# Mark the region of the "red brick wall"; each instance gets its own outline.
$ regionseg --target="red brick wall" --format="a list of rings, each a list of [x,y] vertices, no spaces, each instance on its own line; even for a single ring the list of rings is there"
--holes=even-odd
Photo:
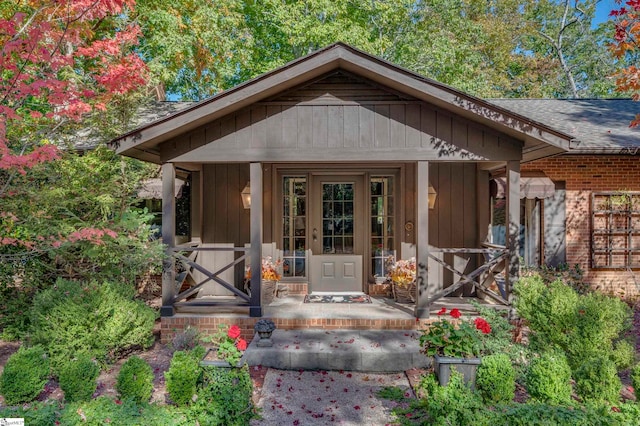
[[[419,330],[423,329],[436,319],[435,318],[418,320],[414,319],[378,319],[356,318],[333,319],[327,318],[270,318],[276,325],[277,329],[307,329],[311,328],[324,329],[345,329],[374,330],[390,329],[395,330]],[[254,334],[253,326],[261,318],[253,318],[235,315],[226,317],[218,316],[191,314],[182,314],[171,317],[161,317],[161,342],[167,344],[171,342],[175,335],[183,330],[188,326],[197,328],[202,334],[214,334],[218,329],[219,324],[231,325],[235,324],[239,326],[242,332],[240,336],[250,342]]]
[[[542,171],[553,180],[566,182],[566,241],[567,263],[572,266],[578,264],[584,272],[585,281],[604,292],[627,298],[640,296],[640,290],[636,285],[640,285],[640,271],[626,271],[594,270],[590,269],[590,200],[592,191],[640,191],[640,158],[636,156],[572,155],[566,155],[536,161],[523,165],[522,171]]]

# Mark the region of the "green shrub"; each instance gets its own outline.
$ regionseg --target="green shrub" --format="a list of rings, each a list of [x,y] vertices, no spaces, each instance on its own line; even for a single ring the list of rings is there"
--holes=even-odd
[[[631,378],[632,384],[636,398],[637,401],[640,401],[640,363],[638,363],[632,368],[631,373]]]
[[[10,356],[0,377],[0,393],[4,396],[6,405],[14,405],[35,400],[42,391],[49,378],[50,372],[50,368],[49,359],[40,345],[28,348],[22,346],[17,352]]]
[[[613,356],[612,360],[615,364],[618,371],[629,369],[633,364],[634,366],[636,354],[634,344],[627,340],[623,339],[618,341],[614,345]]]
[[[576,392],[583,401],[605,401],[614,404],[619,401],[621,385],[614,362],[608,358],[602,357],[588,359],[583,362],[581,366],[574,372],[574,376],[576,383]]]
[[[515,284],[514,291],[517,296],[515,305],[519,315],[528,321],[531,331],[531,342],[533,347],[541,351],[559,348],[565,352],[573,369],[577,369],[583,360],[603,356],[616,360],[613,344],[630,325],[630,311],[627,305],[618,299],[597,293],[579,294],[561,281],[555,281],[546,285],[540,276],[532,275],[521,279]],[[625,363],[622,356],[619,361]]]
[[[254,415],[251,397],[253,388],[247,364],[240,368],[224,368],[207,366],[202,368],[203,372],[197,391],[198,398],[192,408],[192,413],[199,424],[239,426],[247,425]]]
[[[531,331],[531,344],[540,351],[549,350],[558,347],[565,349],[572,343],[573,336],[566,332],[576,330],[576,316],[579,296],[575,291],[558,280],[551,283],[547,286],[539,275],[520,278],[513,289],[517,296],[515,303],[516,310],[520,316],[528,321]]]
[[[152,369],[146,361],[136,356],[132,356],[124,363],[118,375],[117,379],[116,388],[122,399],[131,399],[137,403],[148,402],[151,396],[153,389],[153,385],[154,375]]]
[[[124,352],[136,347],[147,348],[153,343],[152,331],[156,315],[154,311],[141,302],[133,300],[131,291],[124,285],[106,282],[102,283],[93,282],[85,283],[58,280],[54,287],[37,294],[30,312],[32,328],[30,334],[31,340],[46,347],[54,365],[58,366],[79,353],[84,353],[102,363],[107,363],[115,360]]]
[[[580,298],[576,313],[575,329],[567,331],[570,339],[565,349],[571,365],[575,369],[586,359],[603,356],[613,359],[614,346],[613,342],[619,338],[622,332],[629,328],[631,316],[629,307],[619,299],[598,293],[591,293]]]
[[[64,393],[66,401],[70,402],[90,400],[97,387],[96,380],[100,372],[100,367],[86,355],[81,355],[76,359],[66,362],[60,369],[58,376],[60,386]]]
[[[482,358],[482,363],[478,368],[476,380],[476,386],[485,403],[494,404],[513,400],[515,393],[515,372],[510,360],[506,354],[494,354]]]
[[[190,352],[180,351],[176,351],[173,355],[169,370],[164,373],[166,381],[166,388],[172,401],[179,406],[184,406],[191,403],[194,395],[197,393],[197,384],[201,374],[201,368],[199,364],[199,358]]]
[[[418,391],[425,396],[416,404],[412,404],[410,412],[411,424],[448,425],[490,425],[494,423],[490,420],[493,416],[492,412],[486,408],[478,394],[474,393],[463,381],[463,376],[458,371],[453,371],[447,386],[440,386],[434,374],[425,375],[422,379]]]
[[[538,401],[554,404],[563,404],[570,401],[572,389],[570,381],[571,377],[571,371],[566,358],[564,354],[560,352],[546,352],[531,362],[526,377],[526,383],[528,392],[531,397]]]

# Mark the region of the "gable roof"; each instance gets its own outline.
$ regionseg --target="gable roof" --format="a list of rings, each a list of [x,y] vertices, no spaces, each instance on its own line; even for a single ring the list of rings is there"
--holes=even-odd
[[[571,153],[633,154],[640,154],[640,128],[630,128],[629,124],[640,111],[640,104],[629,99],[491,99],[490,102],[519,114],[525,115],[539,122],[568,134],[574,138]]]
[[[341,69],[438,107],[457,115],[488,126],[523,142],[523,157],[525,161],[569,151],[572,136],[497,105],[469,95],[341,43],[336,43],[285,65],[158,120],[146,124],[111,141],[117,152],[125,155],[159,163],[159,145],[163,142],[190,131],[206,123],[237,111],[243,108],[336,70]]]

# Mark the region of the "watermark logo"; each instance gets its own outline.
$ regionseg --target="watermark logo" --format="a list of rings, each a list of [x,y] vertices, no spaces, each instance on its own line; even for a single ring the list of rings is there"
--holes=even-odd
[[[0,426],[23,426],[25,425],[24,418],[0,418]]]

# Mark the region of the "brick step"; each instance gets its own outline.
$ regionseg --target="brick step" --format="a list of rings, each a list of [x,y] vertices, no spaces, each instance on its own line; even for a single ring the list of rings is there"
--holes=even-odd
[[[273,347],[258,347],[259,336],[254,338],[246,351],[245,360],[250,366],[259,365],[266,367],[289,370],[337,370],[371,372],[392,372],[403,371],[413,368],[424,368],[429,366],[432,361],[419,351],[418,337],[420,333],[412,330],[332,330],[310,329],[288,330],[276,329],[272,336]]]

